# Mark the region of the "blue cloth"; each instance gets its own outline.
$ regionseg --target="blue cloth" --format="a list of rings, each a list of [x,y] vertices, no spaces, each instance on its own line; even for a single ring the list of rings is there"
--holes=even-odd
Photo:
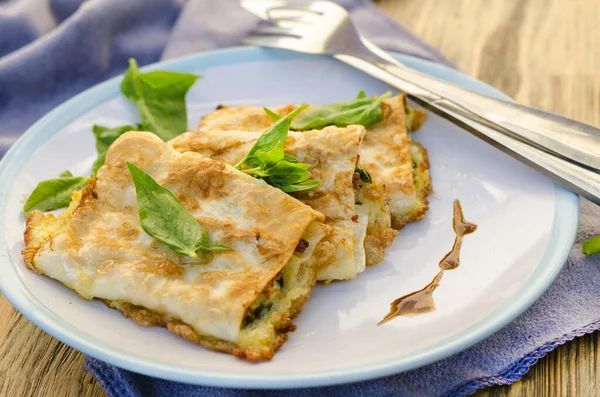
[[[79,92],[125,70],[127,58],[134,57],[142,64],[214,48],[234,45],[259,23],[256,18],[240,9],[237,0],[189,0],[185,3],[174,0],[89,0],[82,4],[81,0],[0,1],[0,155],[33,122],[59,104]],[[85,366],[99,381],[111,397],[182,396],[238,396],[242,397],[259,396],[461,396],[492,384],[509,384],[519,379],[539,358],[566,341],[600,328],[600,258],[586,259],[581,253],[581,244],[587,238],[600,233],[600,228],[594,220],[599,219],[600,209],[587,201],[582,201],[581,220],[577,241],[567,265],[550,288],[536,304],[511,324],[484,341],[455,356],[413,371],[377,380],[332,387],[278,391],[250,391],[191,386],[151,378],[123,370],[88,357]],[[384,48],[446,63],[446,59],[394,22],[366,0],[339,1],[348,8],[362,33]]]

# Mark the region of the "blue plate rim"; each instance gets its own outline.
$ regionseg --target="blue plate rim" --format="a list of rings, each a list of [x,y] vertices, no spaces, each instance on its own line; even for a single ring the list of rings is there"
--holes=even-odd
[[[459,335],[423,349],[408,357],[323,373],[306,373],[282,376],[247,374],[232,375],[206,371],[189,370],[156,362],[149,362],[144,358],[130,354],[91,337],[67,323],[48,310],[28,292],[18,276],[6,250],[4,215],[6,208],[6,200],[17,174],[37,148],[74,119],[107,100],[120,95],[120,74],[81,93],[57,107],[34,124],[9,150],[0,163],[0,214],[3,218],[3,226],[0,230],[0,245],[5,248],[0,254],[0,260],[9,262],[0,268],[0,290],[21,313],[45,331],[70,346],[91,356],[116,366],[146,375],[186,383],[235,388],[279,388],[312,387],[354,382],[381,377],[414,369],[442,359],[464,350],[498,331],[530,307],[550,285],[562,268],[567,259],[576,237],[579,215],[579,200],[577,195],[558,185],[554,184],[555,202],[555,215],[551,237],[543,257],[525,283],[513,296],[494,311]],[[301,54],[282,50],[265,49],[254,47],[234,47],[156,63],[141,69],[147,71],[161,69],[187,71],[227,64],[274,60],[298,60],[330,57]],[[448,74],[470,88],[501,98],[507,98],[504,94],[485,84],[448,67],[408,55],[394,54],[396,58],[412,67],[444,75]],[[10,276],[15,283],[6,283]]]

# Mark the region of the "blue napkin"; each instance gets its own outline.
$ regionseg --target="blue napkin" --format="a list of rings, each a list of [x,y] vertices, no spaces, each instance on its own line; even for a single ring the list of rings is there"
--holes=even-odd
[[[257,25],[258,20],[240,8],[237,0],[189,0],[185,2],[173,0],[87,0],[49,0],[4,2],[0,0],[0,155],[31,124],[60,103],[87,88],[124,71],[129,57],[134,57],[142,64],[215,48],[240,44],[239,40]],[[600,208],[582,199],[580,227],[576,244],[564,269],[550,288],[535,305],[511,324],[484,341],[457,355],[413,371],[376,380],[331,387],[277,391],[254,391],[192,386],[151,378],[124,370],[88,357],[85,365],[112,397],[170,396],[238,396],[242,397],[259,396],[463,396],[485,386],[515,382],[540,358],[561,344],[578,336],[600,329],[600,257],[589,259],[581,254],[581,244],[585,239],[600,233],[600,226],[593,220],[600,219]],[[338,1],[348,8],[362,33],[384,48],[448,64],[446,59],[397,24],[366,0]]]

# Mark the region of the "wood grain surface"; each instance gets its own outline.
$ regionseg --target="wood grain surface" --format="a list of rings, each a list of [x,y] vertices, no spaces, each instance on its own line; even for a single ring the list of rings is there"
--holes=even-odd
[[[384,11],[441,51],[462,71],[494,86],[523,103],[550,110],[595,125],[600,125],[600,0],[379,0],[379,4]],[[5,397],[80,397],[105,396],[103,389],[83,368],[83,355],[59,342],[35,326],[22,316],[0,294],[0,396]],[[564,345],[538,362],[522,380],[510,386],[496,386],[478,392],[476,396],[600,396],[600,333],[582,337]]]
[[[379,4],[388,14],[443,53],[462,71],[503,91],[521,103],[549,110],[600,127],[600,0],[380,0]],[[562,346],[541,360],[518,382],[510,386],[495,386],[478,392],[476,396],[600,396],[600,332],[574,340]]]

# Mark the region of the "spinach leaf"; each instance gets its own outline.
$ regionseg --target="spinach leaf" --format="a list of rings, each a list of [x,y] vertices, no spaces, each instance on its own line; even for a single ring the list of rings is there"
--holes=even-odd
[[[272,149],[266,152],[259,150],[255,154],[258,165],[260,168],[265,169],[274,166],[279,162],[284,159],[285,154],[283,150],[284,142],[278,142],[276,146]]]
[[[60,174],[59,178],[46,180],[39,183],[30,195],[24,205],[23,210],[26,214],[33,210],[50,211],[68,206],[71,201],[72,192],[81,189],[87,184],[89,177],[74,177],[70,171],[65,171]]]
[[[323,128],[330,125],[334,125],[342,127],[349,125],[359,125],[368,126],[382,120],[383,116],[381,105],[382,100],[389,97],[392,93],[388,92],[377,98],[367,98],[362,90],[356,99],[352,100],[339,102],[321,106],[314,106],[301,114],[291,123],[291,129],[301,131]]]
[[[308,190],[312,189],[320,185],[320,181],[318,180],[308,180],[301,182],[290,185],[288,185],[278,186],[278,188],[287,193],[295,192],[299,191]]]
[[[586,240],[583,244],[582,249],[585,254],[586,255],[590,255],[597,254],[600,250],[600,236],[596,236],[596,237]]]
[[[100,168],[104,165],[106,157],[107,152],[101,152],[103,153],[99,153],[97,158],[92,165],[92,171],[94,174],[97,173]]]
[[[121,92],[134,103],[138,109],[145,129],[155,134],[165,141],[171,139],[187,130],[187,122],[185,96],[189,89],[199,77],[193,74],[165,71],[155,71],[147,73],[140,73],[135,60],[129,59],[130,68],[126,73],[121,85]]]
[[[153,132],[165,141],[187,130],[185,94],[199,77],[191,74],[163,71],[156,71],[148,73],[140,73],[135,60],[130,58],[130,66],[121,85],[121,89],[124,95],[134,102],[138,109],[143,123],[133,126],[129,125],[111,128],[97,125],[93,125],[93,131],[96,138],[96,147],[98,156],[92,167],[94,175],[104,163],[107,151],[111,144],[120,136],[126,132],[138,129]],[[26,213],[34,209],[48,211],[67,206],[70,202],[72,191],[81,189],[88,181],[89,177],[75,177],[68,171],[64,171],[58,178],[40,182],[29,197],[23,209]]]
[[[265,107],[263,108],[266,114],[274,121],[276,121],[280,119],[281,117],[276,113]]]
[[[259,149],[263,152],[267,152],[279,145],[284,146],[290,126],[290,121],[308,107],[308,105],[302,105],[285,116],[280,118],[266,130],[264,132],[255,143],[246,155],[236,166],[239,170],[243,164],[251,167],[256,167],[258,164],[255,154]]]
[[[139,124],[134,126],[127,125],[112,128],[98,125],[93,125],[93,130],[96,140],[96,148],[98,155],[98,157],[93,164],[92,169],[94,175],[105,162],[105,157],[109,147],[115,140],[128,131],[144,129]]]
[[[241,171],[258,178],[264,180],[269,184],[286,192],[292,192],[311,189],[319,185],[321,181],[315,180],[309,180],[309,175],[308,171],[310,164],[294,163],[283,160],[281,160],[264,167],[257,167],[253,169],[245,169]]]
[[[179,254],[197,258],[197,250],[218,251],[230,249],[211,240],[208,235],[191,213],[186,210],[185,208],[171,191],[160,185],[147,173],[133,164],[127,162],[136,190],[139,217],[142,228],[148,234],[157,240],[167,245]]]
[[[284,147],[292,118],[303,111],[308,105],[303,105],[284,117],[278,118],[273,125],[266,130],[259,138],[250,150],[244,159],[239,162],[236,167],[247,174],[263,180],[269,184],[280,189],[285,192],[292,192],[311,189],[319,185],[321,181],[309,180],[309,171],[310,165],[301,163],[293,156],[284,153]],[[265,112],[272,117],[279,117],[265,108]]]

